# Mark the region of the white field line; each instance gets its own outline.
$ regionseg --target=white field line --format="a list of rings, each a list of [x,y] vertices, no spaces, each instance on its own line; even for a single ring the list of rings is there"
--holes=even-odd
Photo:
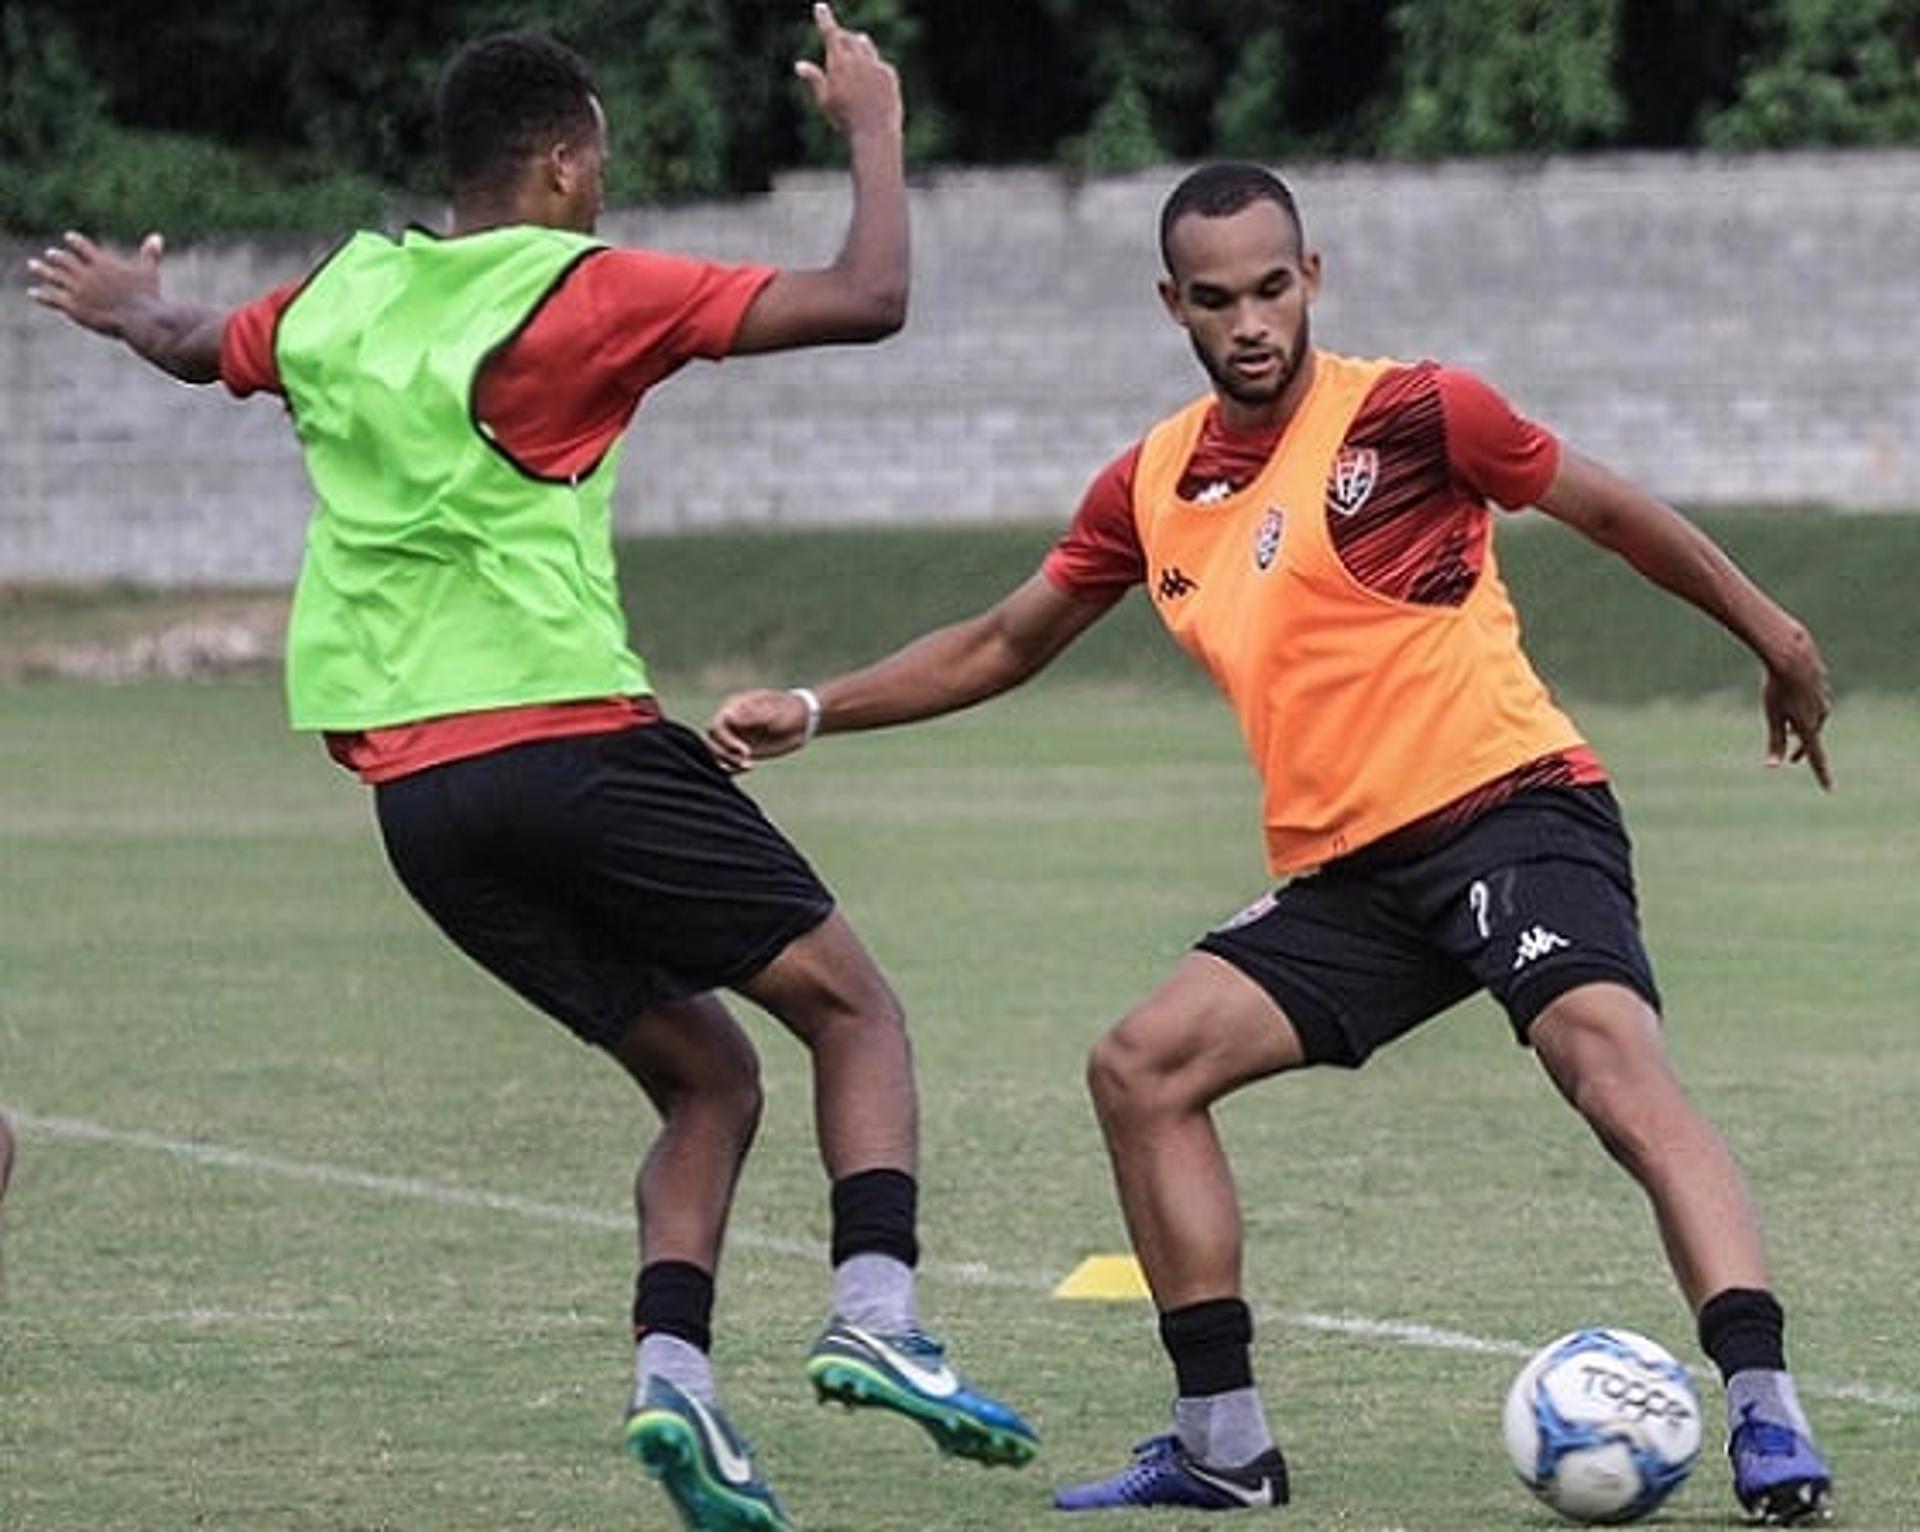
[[[321,1163],[299,1161],[143,1131],[118,1129],[80,1119],[31,1115],[0,1106],[28,1138],[166,1154],[197,1164],[418,1201],[445,1208],[507,1213],[532,1220],[630,1234],[634,1227],[632,1215],[473,1189],[419,1178],[377,1174]],[[1521,1342],[1484,1337],[1416,1322],[1258,1306],[1260,1323],[1428,1349],[1519,1358],[1530,1355],[1535,1347]],[[981,1262],[922,1262],[922,1275],[963,1284],[1049,1293],[1060,1279],[1056,1273],[991,1267]],[[1802,1377],[1796,1379],[1801,1394],[1867,1405],[1902,1415],[1920,1412],[1920,1395],[1910,1390],[1859,1382],[1828,1382]],[[826,1260],[827,1248],[819,1241],[767,1234],[735,1226],[727,1233],[730,1245],[816,1261]]]

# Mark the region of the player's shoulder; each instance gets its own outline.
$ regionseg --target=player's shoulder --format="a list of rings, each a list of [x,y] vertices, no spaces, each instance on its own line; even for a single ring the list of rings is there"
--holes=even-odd
[[[602,242],[596,244],[591,265],[599,275],[609,280],[657,280],[664,275],[686,275],[731,270],[727,264],[695,255],[640,245]]]
[[[1349,429],[1349,437],[1377,438],[1394,435],[1411,424],[1423,424],[1437,415],[1441,408],[1439,377],[1443,365],[1430,359],[1410,361],[1392,357],[1363,359],[1333,358],[1334,364],[1362,369],[1373,376]]]
[[[1099,467],[1089,479],[1082,496],[1082,513],[1101,513],[1122,509],[1130,513],[1134,483],[1146,441],[1144,436],[1135,439]]]
[[[1355,425],[1370,432],[1391,431],[1397,424],[1408,423],[1424,426],[1436,417],[1452,421],[1477,418],[1488,413],[1504,414],[1509,407],[1500,391],[1476,370],[1430,357],[1409,361],[1392,358],[1377,359],[1369,364],[1379,370],[1360,411]]]
[[[597,304],[623,311],[666,313],[712,304],[729,305],[739,302],[738,294],[757,291],[774,269],[769,267],[738,266],[697,256],[636,245],[600,244],[573,268],[568,281],[580,294],[590,294]]]

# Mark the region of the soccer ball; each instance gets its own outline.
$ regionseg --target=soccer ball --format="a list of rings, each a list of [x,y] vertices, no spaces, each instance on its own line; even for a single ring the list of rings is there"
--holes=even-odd
[[[1686,1369],[1664,1348],[1637,1333],[1617,1328],[1588,1328],[1563,1335],[1536,1352],[1513,1381],[1504,1406],[1504,1439],[1514,1471],[1540,1499],[1570,1520],[1587,1523],[1626,1523],[1650,1514],[1686,1479],[1701,1449],[1702,1423],[1699,1401]]]

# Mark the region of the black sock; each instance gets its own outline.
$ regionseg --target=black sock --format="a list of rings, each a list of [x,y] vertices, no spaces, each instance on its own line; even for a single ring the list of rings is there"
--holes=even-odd
[[[711,1352],[711,1321],[714,1302],[714,1281],[711,1274],[690,1262],[667,1260],[648,1263],[638,1272],[632,1316],[636,1340],[646,1333],[668,1334],[683,1339],[703,1352]]]
[[[910,1268],[917,1265],[919,1250],[917,1239],[917,1183],[914,1177],[897,1169],[873,1169],[845,1177],[832,1184],[830,1196],[832,1222],[831,1261],[836,1266],[855,1254],[876,1254],[892,1257]]]
[[[1763,1290],[1734,1288],[1721,1291],[1701,1307],[1698,1323],[1700,1343],[1721,1373],[1723,1381],[1749,1369],[1785,1370],[1783,1310],[1771,1294]]]
[[[1159,1320],[1160,1336],[1175,1368],[1179,1395],[1187,1399],[1219,1394],[1252,1386],[1250,1355],[1252,1328],[1250,1309],[1238,1298],[1206,1301],[1161,1313]]]

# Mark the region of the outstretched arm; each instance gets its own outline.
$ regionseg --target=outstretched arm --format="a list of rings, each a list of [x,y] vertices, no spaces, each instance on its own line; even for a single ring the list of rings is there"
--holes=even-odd
[[[1831,788],[1832,780],[1821,732],[1832,705],[1826,669],[1818,647],[1808,630],[1749,579],[1713,540],[1666,505],[1592,460],[1564,448],[1560,466],[1538,503],[1542,510],[1622,557],[1647,579],[1701,608],[1743,641],[1765,666],[1762,700],[1767,722],[1767,764],[1805,760],[1822,788]]]
[[[121,340],[145,359],[178,378],[196,384],[216,381],[226,310],[169,301],[161,295],[159,274],[165,246],[159,233],[148,235],[131,261],[114,255],[80,234],[69,232],[62,247],[52,247],[26,264],[34,281],[27,296],[87,329]]]
[[[814,19],[822,42],[822,62],[801,61],[795,66],[823,115],[848,140],[854,203],[844,244],[834,264],[819,270],[781,270],[763,288],[745,314],[732,346],[735,355],[822,344],[882,340],[905,322],[909,281],[909,232],[903,161],[903,111],[897,74],[865,34],[842,29],[828,4],[815,4]]]
[[[926,634],[871,665],[819,684],[813,691],[818,701],[818,716],[798,692],[761,689],[728,697],[709,722],[707,736],[716,758],[730,771],[747,771],[757,760],[784,755],[801,747],[816,732],[868,729],[933,717],[959,710],[1011,689],[1034,675],[1110,608],[1073,599],[1056,588],[1044,573],[1037,573],[993,607],[976,616]]]

